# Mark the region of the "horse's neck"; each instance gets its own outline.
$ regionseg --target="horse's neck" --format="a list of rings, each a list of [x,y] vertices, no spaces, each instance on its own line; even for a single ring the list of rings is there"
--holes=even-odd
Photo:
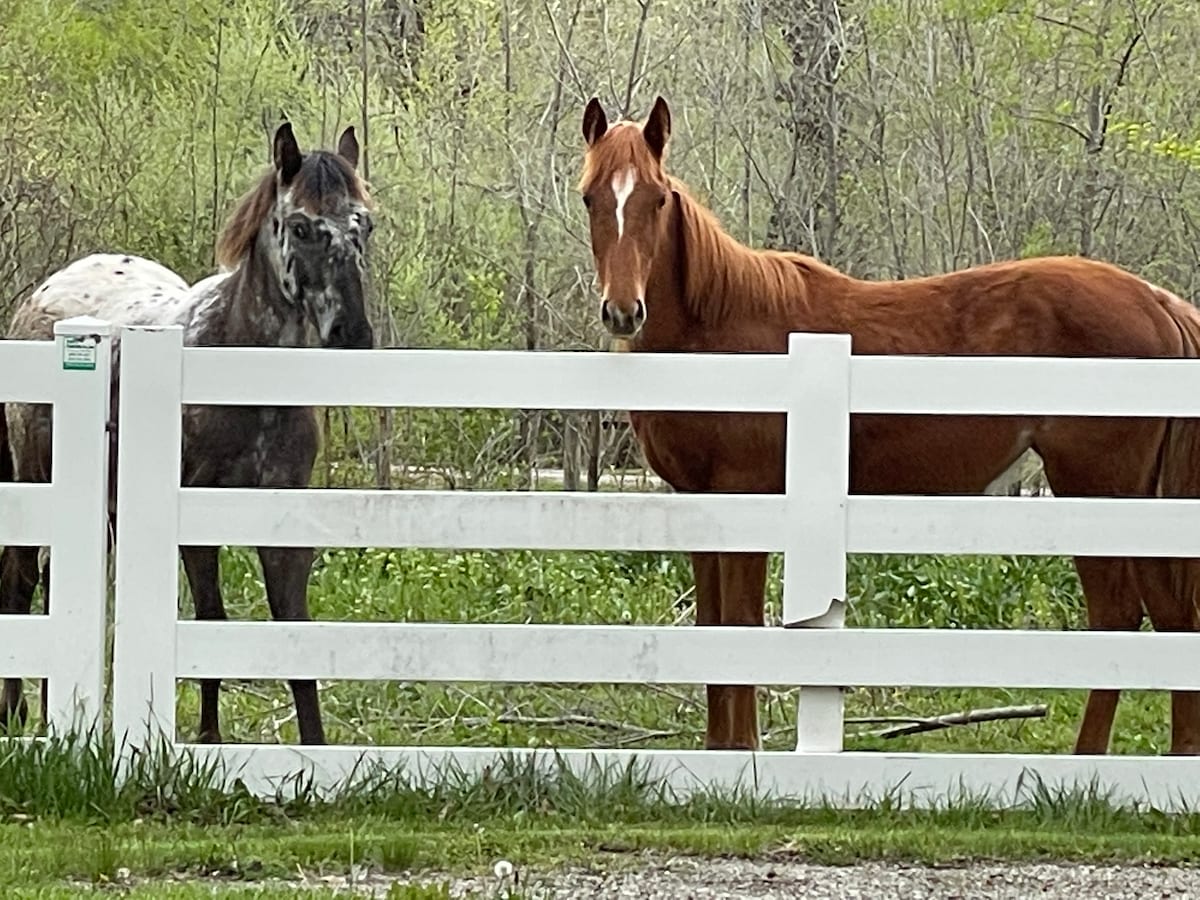
[[[196,343],[271,347],[276,346],[304,346],[307,342],[307,330],[303,313],[285,300],[276,279],[265,262],[252,256],[243,262],[218,288],[219,293],[208,309],[198,309],[196,315]]]
[[[765,282],[760,290],[755,287],[754,277],[766,278],[762,273],[731,273],[729,267],[741,264],[742,247],[727,235],[721,235],[715,252],[683,246],[687,232],[679,219],[684,213],[677,205],[667,226],[670,237],[656,253],[646,292],[647,318],[641,333],[633,342],[633,349],[647,351],[767,351],[786,346],[789,331],[843,331],[850,279],[816,264],[816,270],[796,277],[796,290],[775,304],[764,300],[778,288]],[[688,266],[688,261],[705,252],[705,266]],[[697,277],[707,277],[709,283],[698,283]]]

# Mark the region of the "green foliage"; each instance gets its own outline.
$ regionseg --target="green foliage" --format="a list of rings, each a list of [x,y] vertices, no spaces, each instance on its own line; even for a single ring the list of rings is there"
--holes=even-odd
[[[1200,165],[1200,137],[1190,139],[1177,132],[1164,132],[1149,122],[1118,122],[1111,125],[1108,133],[1125,137],[1129,148],[1138,152],[1162,157],[1192,166]]]
[[[214,231],[266,160],[262,119],[277,119],[281,96],[287,96],[290,114],[305,118],[313,94],[290,85],[297,61],[286,21],[268,3],[214,4],[197,0],[166,6],[141,0],[115,0],[98,5],[51,0],[5,8],[0,46],[0,115],[15,143],[5,151],[20,168],[20,180],[40,187],[34,197],[20,191],[10,226],[17,240],[17,267],[40,273],[94,248],[135,252],[154,258],[194,279],[211,271]]]
[[[1068,560],[1057,558],[1005,557],[857,557],[850,570],[848,591],[850,598],[848,621],[860,627],[1015,629],[1039,628],[1061,630],[1083,627],[1083,606],[1076,573]]]

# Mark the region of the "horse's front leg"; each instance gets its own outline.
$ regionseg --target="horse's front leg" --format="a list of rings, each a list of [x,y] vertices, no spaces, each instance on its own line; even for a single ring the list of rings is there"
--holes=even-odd
[[[276,621],[310,621],[307,598],[307,585],[314,556],[312,548],[260,547],[258,552],[262,567],[271,614]],[[289,684],[294,697],[301,744],[325,744],[325,739],[315,680],[291,680]]]
[[[727,626],[762,626],[764,622],[765,591],[768,561],[767,553],[738,553],[720,553],[720,582],[721,624]],[[730,711],[730,747],[736,749],[761,750],[761,738],[758,725],[757,690],[753,684],[728,688]]]
[[[181,555],[193,598],[197,620],[223,620],[227,618],[219,583],[219,547],[181,547]],[[206,679],[201,681],[200,725],[199,736],[200,742],[221,743],[219,720],[219,701],[220,679]]]
[[[695,591],[695,621],[697,626],[721,626],[721,593],[719,555],[713,552],[696,552],[691,554]],[[707,720],[705,739],[705,749],[725,749],[731,747],[731,732],[732,716],[730,700],[736,689],[722,684],[710,684],[706,686]]]

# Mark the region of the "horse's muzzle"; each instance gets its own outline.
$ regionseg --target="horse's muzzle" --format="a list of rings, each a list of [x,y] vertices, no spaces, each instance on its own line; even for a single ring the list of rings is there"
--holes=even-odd
[[[636,300],[633,312],[628,312],[607,300],[602,303],[601,310],[601,318],[602,322],[611,335],[615,337],[627,338],[635,336],[643,325],[646,319],[646,307],[644,301],[640,298]]]
[[[325,348],[342,349],[371,349],[374,344],[373,330],[368,322],[364,321],[354,326],[342,319],[338,319],[332,325],[328,335],[323,342]]]

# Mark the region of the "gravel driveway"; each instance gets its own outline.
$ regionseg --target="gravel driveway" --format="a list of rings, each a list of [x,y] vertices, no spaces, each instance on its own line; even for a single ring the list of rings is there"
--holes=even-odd
[[[614,874],[571,872],[543,882],[550,891],[530,890],[531,895],[558,898],[688,898],[692,900],[714,900],[728,898],[804,898],[810,900],[932,900],[938,898],[1005,900],[1031,897],[1070,900],[1153,900],[1157,898],[1200,897],[1200,869],[1031,864],[1024,865],[982,864],[953,867],[926,867],[877,863],[838,867],[789,862],[770,863],[739,860],[704,860],[687,858],[667,860],[645,869]]]
[[[739,900],[746,897],[767,900],[972,900],[976,898],[991,900],[1158,900],[1162,898],[1200,898],[1200,869],[1172,867],[980,863],[931,867],[905,864],[867,863],[851,866],[812,865],[801,862],[683,857],[644,857],[635,865],[622,865],[620,870],[578,869],[520,873],[517,896],[525,900],[624,900],[631,897],[640,900]],[[450,897],[466,900],[502,898],[507,895],[494,878],[456,878],[422,875],[417,882],[450,883]],[[369,876],[355,886],[360,897],[384,897],[391,885],[406,878]]]

